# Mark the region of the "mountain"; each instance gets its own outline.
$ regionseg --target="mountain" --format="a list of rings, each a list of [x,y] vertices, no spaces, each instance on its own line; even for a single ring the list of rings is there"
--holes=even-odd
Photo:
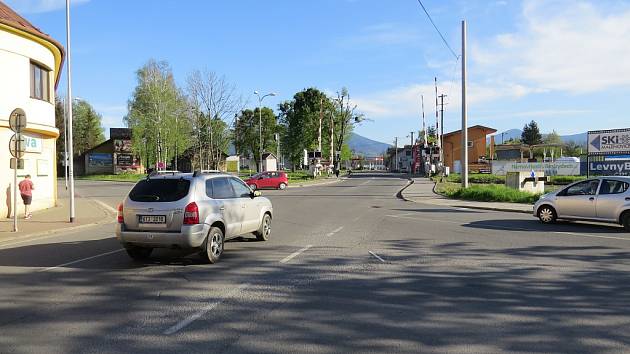
[[[501,144],[503,141],[507,141],[511,139],[521,139],[522,130],[518,129],[510,129],[506,131],[500,132],[495,134],[495,144]],[[577,133],[579,134],[563,135],[560,136],[561,140],[565,143],[572,141],[580,145],[586,145],[587,141],[587,133]],[[490,139],[488,137],[487,142],[489,143]],[[544,136],[547,134],[543,134],[543,138]],[[501,139],[503,134],[503,140]]]
[[[352,132],[347,142],[349,147],[356,154],[368,156],[374,156],[383,154],[391,145],[370,139],[362,136]]]

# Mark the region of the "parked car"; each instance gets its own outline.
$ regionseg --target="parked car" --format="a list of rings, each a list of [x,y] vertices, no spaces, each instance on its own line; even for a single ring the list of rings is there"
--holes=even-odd
[[[150,176],[138,182],[131,190],[118,208],[118,222],[116,226],[116,236],[131,257],[135,259],[147,259],[154,248],[166,248],[199,250],[201,255],[211,263],[217,262],[223,253],[224,241],[248,233],[254,233],[259,240],[266,241],[270,237],[273,209],[270,200],[261,196],[259,191],[254,192],[239,178],[225,174],[205,174],[197,172]]]
[[[288,185],[288,178],[286,173],[281,171],[269,171],[265,172],[259,173],[245,180],[245,184],[246,183],[254,190],[258,189],[271,188],[284,190]]]
[[[543,195],[535,204],[533,209],[534,215],[544,223],[552,223],[558,219],[587,220],[621,224],[630,232],[630,177],[597,177],[574,183],[557,191]]]

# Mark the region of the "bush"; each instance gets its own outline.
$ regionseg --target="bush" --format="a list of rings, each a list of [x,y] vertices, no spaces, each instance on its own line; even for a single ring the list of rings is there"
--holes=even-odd
[[[486,184],[505,184],[505,176],[501,176],[490,174],[469,174],[469,183]],[[445,181],[449,182],[456,183],[461,183],[461,174],[450,174]]]
[[[540,194],[533,194],[513,189],[508,188],[502,185],[489,184],[487,185],[471,185],[468,189],[456,188],[458,189],[450,188],[443,189],[442,193],[450,198],[486,202],[500,202],[523,203],[533,204],[540,196]]]
[[[562,185],[571,184],[571,183],[586,179],[586,176],[550,176],[549,179],[549,183],[555,185]]]

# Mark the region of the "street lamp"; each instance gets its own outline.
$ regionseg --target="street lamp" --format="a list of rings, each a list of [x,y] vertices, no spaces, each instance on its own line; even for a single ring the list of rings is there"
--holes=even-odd
[[[254,91],[254,94],[257,95],[259,103],[259,144],[260,142],[259,149],[259,159],[260,157],[259,164],[259,171],[257,172],[262,172],[262,159],[263,151],[262,130],[262,103],[263,99],[269,96],[276,96],[277,94],[273,92],[271,93],[266,94],[262,96],[260,95],[259,91]]]

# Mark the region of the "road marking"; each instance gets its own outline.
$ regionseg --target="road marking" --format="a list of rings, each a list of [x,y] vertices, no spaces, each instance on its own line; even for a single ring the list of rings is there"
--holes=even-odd
[[[170,335],[178,332],[217,307],[226,300],[246,288],[251,284],[248,283],[244,283],[231,290],[226,294],[220,300],[210,303],[195,313],[164,331],[163,334],[166,335]]]
[[[102,207],[114,214],[117,214],[118,212],[118,210],[114,208],[99,200],[95,199],[90,199],[93,201],[98,204]]]
[[[370,180],[366,180],[365,182],[359,184],[358,186],[362,186],[367,184],[371,182]]]
[[[331,237],[332,236],[343,229],[344,227],[342,226],[334,230],[326,235],[327,237]]]
[[[376,258],[383,263],[385,263],[385,260],[375,253],[371,251],[368,251],[369,253],[370,254]]]
[[[605,236],[589,234],[584,234],[572,232],[566,232],[556,231],[555,234],[567,235],[571,236],[588,237],[596,238],[611,239],[627,241],[630,241],[630,238],[626,238],[609,236]]]
[[[116,250],[99,254],[94,256],[88,257],[73,261],[65,263],[55,266],[43,269],[38,272],[45,272],[62,267],[79,263],[85,261],[105,256],[113,254],[124,251],[124,249],[118,249]]]
[[[311,245],[307,245],[307,246],[295,252],[281,260],[281,261],[279,262],[284,264],[288,262],[292,259],[299,255],[307,250],[313,246]]]
[[[360,215],[358,216],[352,220],[354,221],[352,222],[355,222],[359,220],[362,216]]]

